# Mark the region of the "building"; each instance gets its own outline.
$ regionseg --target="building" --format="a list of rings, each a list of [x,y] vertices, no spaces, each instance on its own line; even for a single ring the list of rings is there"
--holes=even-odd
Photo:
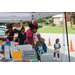
[[[63,14],[58,15],[52,16],[53,20],[53,24],[55,24],[57,26],[63,25]],[[70,22],[68,20],[67,25],[67,26],[71,26]],[[73,20],[73,26],[75,26],[74,23],[75,25],[75,17]],[[65,19],[64,22],[65,24]]]

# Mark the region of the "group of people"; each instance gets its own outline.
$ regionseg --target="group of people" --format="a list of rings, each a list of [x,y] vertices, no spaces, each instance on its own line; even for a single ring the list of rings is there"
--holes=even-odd
[[[16,32],[20,33],[18,35],[18,39],[17,40],[19,45],[29,44],[33,46],[34,49],[42,40],[45,41],[45,39],[41,37],[41,34],[37,31],[38,29],[38,24],[35,20],[34,22],[29,24],[29,28],[25,33],[25,29],[23,26],[20,31],[14,30],[13,31],[12,26],[8,26],[7,30],[5,31],[5,35],[8,35],[8,38],[11,42],[13,39],[14,33]],[[59,60],[59,57],[61,45],[59,43],[59,39],[56,39],[56,43],[54,45],[54,49],[55,47],[54,52],[54,56],[53,60],[56,60],[56,52],[58,56],[57,60]],[[42,61],[41,60],[41,58],[38,54],[37,52],[37,56],[38,60]]]
[[[25,28],[22,26],[21,30],[19,31],[15,29],[13,30],[11,25],[9,26],[7,26],[7,28],[5,32],[5,35],[9,36],[6,38],[10,40],[8,41],[13,41],[13,39],[14,33],[18,32],[18,36],[17,39],[18,37],[17,41],[19,45],[29,44],[33,46],[34,49],[41,41],[41,40],[45,41],[41,36],[39,32],[37,31],[38,27],[38,23],[36,21],[34,22],[29,24],[29,28],[25,33]],[[38,59],[41,61],[41,59],[39,55],[37,54]]]

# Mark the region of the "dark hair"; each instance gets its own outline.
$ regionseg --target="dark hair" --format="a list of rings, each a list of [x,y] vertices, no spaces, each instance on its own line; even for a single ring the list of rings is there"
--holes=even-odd
[[[37,29],[35,27],[31,27],[30,30],[32,31],[33,29]]]
[[[34,27],[34,26],[31,22],[29,25],[30,28]]]
[[[34,27],[36,28],[37,29],[38,29],[38,25]]]
[[[24,27],[22,27],[21,30],[21,32],[23,28],[24,30]]]
[[[7,30],[9,28],[9,24],[6,28]]]
[[[35,26],[31,23],[30,22],[29,26],[32,32],[33,29],[38,29],[38,25],[36,26]]]
[[[8,27],[12,29],[12,26],[10,26]]]
[[[58,37],[56,40],[60,41],[59,40]]]

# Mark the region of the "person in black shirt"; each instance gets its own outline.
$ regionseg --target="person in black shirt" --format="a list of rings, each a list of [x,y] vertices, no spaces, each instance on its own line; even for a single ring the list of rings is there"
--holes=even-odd
[[[21,31],[18,36],[18,43],[19,45],[23,45],[25,40],[26,40],[26,35],[24,26],[23,28],[22,26]]]

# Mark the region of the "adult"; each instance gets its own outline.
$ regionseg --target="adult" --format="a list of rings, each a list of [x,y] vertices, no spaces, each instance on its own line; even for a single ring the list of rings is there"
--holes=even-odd
[[[14,27],[13,34],[13,40],[16,42],[18,42],[18,35],[20,31],[15,28]]]
[[[21,31],[18,36],[18,43],[19,45],[23,45],[25,40],[26,40],[26,35],[24,26],[23,28],[22,26]]]
[[[31,27],[27,30],[26,35],[26,43],[32,45],[34,45],[33,35],[35,34],[30,30],[33,29],[35,26],[36,31],[38,28],[38,24],[35,20],[32,25],[32,23],[29,24],[29,27]],[[45,40],[43,38],[40,39]]]
[[[8,32],[7,35],[9,37],[6,37],[10,40],[8,41],[13,41],[13,31],[12,26],[9,26]]]
[[[5,35],[7,35],[9,29],[9,25],[8,25],[5,31]]]
[[[26,43],[32,45],[34,47],[34,38],[33,37],[34,36],[34,33],[33,32],[36,32],[38,28],[38,23],[35,21],[33,22],[33,24],[31,22],[29,25],[30,28],[27,30],[27,32],[26,32]],[[37,54],[37,58],[39,61],[41,61],[41,59],[40,56],[35,52],[35,54]],[[40,39],[45,40],[43,38]],[[34,31],[32,32],[32,31]]]

